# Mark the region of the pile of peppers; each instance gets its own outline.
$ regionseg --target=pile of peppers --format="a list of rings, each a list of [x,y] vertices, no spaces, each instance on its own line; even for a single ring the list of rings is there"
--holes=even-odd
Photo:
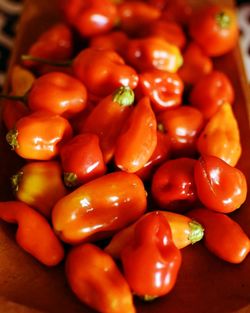
[[[199,241],[213,254],[224,261],[237,264],[243,262],[250,250],[250,240],[244,229],[228,214],[240,208],[246,199],[247,187],[245,175],[236,167],[241,154],[240,133],[233,109],[234,89],[226,74],[215,69],[213,58],[227,54],[236,46],[238,35],[235,13],[231,8],[212,5],[204,5],[195,10],[184,0],[113,1],[109,0],[59,0],[61,19],[37,37],[27,52],[14,67],[10,79],[10,92],[2,96],[3,112],[2,116],[6,129],[6,139],[12,149],[23,161],[22,168],[10,179],[13,189],[13,199],[0,203],[0,220],[18,224],[16,239],[21,248],[46,266],[55,266],[61,262],[65,263],[65,273],[70,288],[83,303],[103,313],[135,313],[134,296],[148,301],[166,295],[174,289],[182,262],[182,249]]]

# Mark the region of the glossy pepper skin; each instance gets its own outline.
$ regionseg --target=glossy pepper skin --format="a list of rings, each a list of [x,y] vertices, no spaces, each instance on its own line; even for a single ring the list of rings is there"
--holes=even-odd
[[[64,181],[67,187],[73,187],[87,182],[100,176],[104,175],[106,171],[106,166],[104,162],[102,152],[100,148],[98,135],[93,134],[89,133],[77,135],[63,145],[60,150],[60,158],[64,174]]]
[[[182,249],[201,240],[204,234],[204,230],[202,226],[197,222],[188,216],[172,212],[164,211],[157,211],[163,215],[169,224],[171,229],[173,242],[178,249]],[[153,214],[155,213],[149,212],[144,215],[137,221],[133,224],[121,230],[114,235],[109,243],[105,248],[105,251],[111,255],[114,259],[120,259],[122,250],[133,240],[134,232],[136,224],[147,215]]]
[[[62,61],[70,59],[72,57],[73,47],[73,37],[72,33],[70,29],[66,24],[62,23],[57,23],[52,26],[47,30],[41,33],[41,34],[37,39],[30,47],[28,51],[28,54],[34,57],[39,58],[47,59],[51,61]],[[24,61],[24,66],[34,67],[40,71],[44,66],[43,64],[33,61]]]
[[[59,114],[66,118],[69,118],[75,115],[85,109],[87,100],[87,91],[85,86],[77,79],[71,76],[64,73],[58,72],[52,72],[43,75],[36,79],[28,95],[28,104],[29,108],[33,111],[46,110],[55,114]]]
[[[217,112],[219,107],[225,103],[233,104],[234,99],[234,90],[232,85],[229,79],[223,72],[217,71],[212,71],[212,72],[204,76],[196,83],[191,91],[189,98],[190,104],[200,110],[205,118],[205,119],[209,119]]]
[[[151,179],[154,172],[156,168],[170,157],[170,149],[171,145],[169,136],[166,134],[158,130],[157,133],[157,144],[155,149],[152,155],[146,164],[139,171],[135,172],[143,181],[148,181]]]
[[[183,207],[187,209],[190,205],[192,205],[197,199],[196,189],[194,179],[194,168],[197,161],[195,159],[187,158],[178,158],[174,160],[169,160],[162,164],[156,171],[153,176],[151,188],[152,195],[158,205],[162,208],[168,210],[178,210],[183,209]]]
[[[143,97],[137,104],[134,108],[132,113],[123,128],[117,140],[115,152],[114,157],[116,166],[124,171],[133,173],[141,169],[148,162],[154,151],[156,147],[157,143],[157,128],[155,115],[151,107],[149,99],[147,97]]]
[[[234,166],[236,165],[241,155],[242,151],[239,128],[236,118],[232,109],[232,105],[228,103],[223,103],[219,108],[215,114],[209,120],[200,134],[197,143],[197,148],[201,155],[212,155],[217,157],[228,163],[229,165]]]
[[[89,244],[83,244],[71,249],[67,257],[65,267],[66,276],[69,284],[72,290],[79,299],[82,302],[102,313],[136,313],[133,303],[133,298],[128,285],[113,259],[107,254],[95,245]]]
[[[72,129],[69,123],[65,118],[47,111],[36,111],[18,120],[15,126],[15,128],[9,131],[6,136],[7,141],[19,156],[26,159],[37,160],[49,160],[55,157],[59,152],[59,148],[61,144],[72,136]]]
[[[113,50],[103,50],[92,48],[88,48],[83,50],[78,54],[74,60],[72,65],[74,74],[77,78],[83,82],[87,89],[89,93],[94,95],[99,98],[104,97],[110,94],[114,91],[121,86],[129,87],[133,89],[137,86],[138,80],[138,76],[133,68],[125,64],[124,60]]]
[[[100,145],[105,163],[109,162],[112,158],[114,156],[117,140],[123,126],[127,121],[131,113],[132,109],[131,107],[134,101],[134,95],[133,90],[128,87],[120,87],[111,94],[104,98],[95,106],[82,125],[80,129],[81,133],[89,132],[98,135],[100,141]]]
[[[11,177],[11,181],[14,192],[15,197],[19,200],[23,202],[37,210],[41,213],[48,218],[50,218],[52,208],[59,199],[67,194],[67,191],[63,183],[62,176],[62,169],[58,161],[42,161],[40,162],[30,162],[24,165],[16,174]]]
[[[152,70],[156,69],[173,73],[177,71],[182,64],[183,60],[180,51],[176,46],[172,45],[165,40],[159,37],[155,36],[152,36],[139,39],[131,39],[128,44],[126,56],[126,59],[129,64],[139,71],[145,71]]]
[[[221,5],[208,5],[201,8],[194,14],[190,20],[189,25],[189,32],[192,37],[204,50],[208,55],[213,57],[222,55],[230,51],[236,46],[238,38],[238,30],[236,14],[232,8],[220,6]]]
[[[204,75],[208,74],[212,71],[213,67],[213,63],[211,59],[202,49],[197,43],[193,42],[191,42],[186,48],[184,52],[183,53],[183,64],[179,70],[178,73],[181,78],[185,84],[190,85],[192,85],[198,82]]]
[[[173,243],[171,231],[169,224],[161,213],[156,211],[143,217],[135,226],[133,240],[122,250],[121,259],[125,277],[130,287],[135,294],[147,299],[152,299],[167,294],[174,287],[181,263],[181,254],[179,249]]]
[[[132,36],[137,36],[144,32],[150,24],[159,18],[162,12],[157,8],[153,6],[148,3],[145,3],[141,1],[134,1],[130,2],[124,1],[117,5],[119,22],[119,25],[120,28],[127,33]]]
[[[84,37],[91,37],[97,35],[102,34],[109,31],[114,27],[117,17],[117,10],[115,5],[111,1],[105,0],[84,0],[86,1],[78,0],[70,0],[72,1],[64,0],[60,0],[60,4],[66,21],[71,25]]]
[[[243,204],[246,199],[247,191],[247,184],[245,176],[240,170],[233,167],[217,157],[205,155],[196,162],[194,172],[195,182],[197,190],[197,194],[200,200],[207,208],[224,213],[229,213],[239,208]]]
[[[103,176],[83,185],[68,195],[57,202],[53,209],[52,216],[53,225],[56,232],[63,241],[73,244],[83,242],[87,240],[96,240],[107,236],[135,221],[139,217],[143,214],[146,208],[146,192],[142,182],[136,175],[123,172],[115,172]]]
[[[152,71],[142,72],[139,76],[139,81],[138,85],[136,89],[136,95],[140,97],[145,96],[149,96],[152,106],[153,110],[156,112],[164,111],[165,109],[174,108],[180,106],[182,101],[182,96],[184,88],[183,83],[178,74],[174,73],[166,72],[158,70],[150,70]]]
[[[158,127],[168,134],[171,140],[171,153],[176,156],[193,156],[196,154],[197,150],[196,142],[200,135],[202,128],[204,124],[204,119],[202,113],[197,109],[190,106],[181,106],[175,109],[171,109],[161,112],[157,115]]]
[[[27,205],[22,202],[16,201],[9,201],[7,202],[0,202],[0,219],[1,219],[9,223],[13,223],[18,224],[16,235],[16,240],[19,245],[27,252],[37,259],[38,261],[47,266],[54,266],[61,262],[64,256],[64,251],[63,247],[61,243],[54,233],[50,225],[45,218],[36,211]]]
[[[200,222],[203,226],[205,230],[204,234],[204,243],[207,248],[215,255],[220,258],[228,262],[236,264],[243,262],[246,257],[250,251],[250,240],[247,235],[238,223],[231,218],[227,215],[222,213],[214,212],[210,210],[203,208],[196,208],[198,209],[191,210],[188,214],[190,217],[195,219]]]
[[[149,31],[150,35],[160,37],[164,39],[171,44],[175,45],[176,46],[181,50],[185,47],[186,43],[186,39],[185,34],[180,25],[174,22],[170,22],[162,19],[158,19],[149,25]]]

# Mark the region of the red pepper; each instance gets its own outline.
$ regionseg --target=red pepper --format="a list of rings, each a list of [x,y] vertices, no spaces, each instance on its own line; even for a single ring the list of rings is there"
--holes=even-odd
[[[225,103],[229,103],[232,104],[234,100],[234,92],[233,87],[230,81],[227,76],[223,73],[219,71],[212,71],[212,72],[204,76],[196,83],[191,91],[189,98],[191,105],[195,107],[200,110],[205,118],[209,119],[217,112],[219,107]]]
[[[162,18],[165,20],[174,22],[185,25],[187,24],[189,20],[192,15],[193,11],[190,1],[184,0],[177,0],[173,1],[165,0],[166,4],[162,13]]]
[[[178,249],[182,249],[201,240],[204,234],[204,230],[202,226],[197,222],[189,217],[181,214],[165,211],[157,211],[163,215],[169,224],[171,229],[172,237],[173,241],[175,245]],[[144,215],[137,221],[133,224],[121,230],[114,235],[109,243],[105,248],[105,251],[110,254],[113,258],[120,259],[122,250],[128,245],[130,244],[133,239],[135,227],[137,223],[147,215],[153,214],[155,213],[149,212]]]
[[[106,167],[103,158],[102,152],[100,148],[98,135],[87,133],[85,134],[81,134],[74,137],[63,145],[60,150],[60,155],[62,166],[64,173],[64,181],[66,185],[70,187],[85,183],[100,176],[104,175],[106,171]]]
[[[112,235],[113,233],[138,219],[144,213],[147,204],[146,197],[146,192],[143,183],[136,175],[124,172],[116,172],[105,175],[79,187],[67,196],[60,199],[54,207],[52,213],[52,217],[53,225],[55,230],[63,241],[73,244],[91,240],[95,240]]]
[[[233,263],[241,263],[246,257],[250,251],[250,240],[244,231],[239,224],[228,216],[222,213],[214,212],[210,210],[203,208],[199,208],[197,209],[191,210],[188,214],[190,217],[195,219],[202,224],[205,230],[204,234],[204,242],[206,247],[214,254],[218,257],[228,262]]]
[[[127,46],[129,38],[128,37],[126,33],[122,31],[113,31],[106,34],[101,35],[91,38],[89,45],[91,48],[100,49],[110,49],[115,51],[120,55],[123,57],[126,51]]]
[[[185,34],[180,25],[174,22],[171,22],[164,19],[159,19],[150,24],[149,29],[149,34],[153,36],[157,36],[162,38],[164,39],[171,44],[176,45],[179,49],[183,49],[186,43],[186,39]]]
[[[28,54],[34,57],[39,58],[47,59],[51,61],[62,61],[70,59],[72,57],[73,47],[73,38],[72,33],[70,29],[66,24],[62,23],[57,23],[43,32],[41,34],[37,39],[30,47],[28,51]],[[23,62],[26,66],[31,66],[36,68],[40,71],[42,66],[45,66],[40,63],[33,61],[28,60]]]
[[[159,37],[153,36],[151,37],[147,37],[140,39],[131,39],[128,44],[126,55],[126,58],[129,64],[139,71],[147,71],[156,69],[173,73],[177,71],[182,64],[183,60],[181,54],[179,50],[176,46],[172,45],[165,40]]]
[[[158,122],[158,126],[170,136],[171,142],[171,151],[174,155],[179,156],[194,156],[197,151],[196,142],[202,129],[204,123],[204,119],[201,112],[199,110],[189,106],[181,106],[175,109],[167,110],[160,113],[157,117]]]
[[[49,160],[55,157],[59,152],[60,145],[65,141],[67,141],[72,135],[72,129],[69,123],[65,118],[47,111],[36,111],[18,120],[14,128],[9,131],[6,136],[7,141],[16,153],[23,158],[37,160]]]
[[[158,166],[168,159],[170,155],[170,139],[168,135],[169,134],[162,133],[161,131],[157,131],[157,144],[155,149],[152,155],[146,164],[139,171],[135,172],[143,181],[149,181],[151,178],[157,166]]]
[[[151,189],[152,195],[155,200],[160,207],[169,210],[180,210],[184,208],[186,209],[190,207],[197,199],[196,189],[194,179],[194,168],[197,161],[193,159],[187,158],[180,158],[173,160],[168,160],[158,168],[153,176]]]
[[[200,45],[207,55],[214,57],[223,55],[228,52],[232,50],[236,46],[238,39],[238,33],[239,35],[236,13],[234,9],[230,7],[226,7],[221,5],[215,5],[209,4],[202,7],[195,12],[189,22],[189,32],[192,38]]]
[[[63,12],[65,20],[77,30],[82,36],[86,37],[90,37],[104,33],[110,31],[115,25],[117,18],[117,10],[115,5],[111,1],[107,0],[69,0],[60,0],[60,4]]]
[[[111,257],[99,248],[91,244],[83,244],[72,249],[67,256],[65,269],[68,282],[72,290],[79,299],[81,301],[99,312],[108,313],[135,313],[135,308],[133,304],[133,298],[127,282],[119,270],[116,264]]]
[[[98,97],[103,97],[108,95],[112,93],[117,88],[121,86],[129,87],[133,90],[137,85],[138,81],[138,77],[135,71],[132,67],[126,65],[123,60],[115,51],[111,50],[103,50],[92,48],[88,48],[83,50],[77,55],[72,64],[74,73],[76,77],[82,81],[87,88],[88,92]]]
[[[49,111],[53,113],[61,115],[67,118],[71,117],[76,114],[83,110],[86,106],[87,91],[84,85],[77,79],[69,75],[59,72],[50,72],[52,73],[45,74],[41,76],[34,82],[32,87],[28,95],[28,105],[32,111],[45,110]]]
[[[131,2],[125,1],[118,5],[117,10],[118,8],[119,27],[124,31],[131,35],[136,36],[140,35],[141,33],[145,32],[145,28],[160,17],[161,13],[159,9],[147,3],[140,1],[135,1]]]
[[[246,199],[247,191],[247,185],[245,175],[238,169],[229,165],[219,158],[213,156],[203,155],[196,164],[194,173],[195,177],[195,182],[197,190],[197,194],[200,200],[207,208],[224,213],[228,213],[238,209],[243,204]]]
[[[135,294],[140,296],[147,300],[167,294],[171,291],[175,284],[181,263],[181,254],[179,249],[173,244],[171,230],[168,222],[161,213],[156,211],[144,216],[135,226],[133,240],[122,250],[121,257],[125,277],[130,287]]]
[[[142,72],[139,76],[139,82],[135,92],[137,97],[148,96],[152,104],[152,107],[155,112],[163,111],[164,110],[170,108],[178,107],[182,102],[182,97],[184,86],[182,81],[176,73],[165,72],[158,70],[152,70],[147,72]]]
[[[16,174],[11,177],[12,186],[14,190],[15,196],[17,199],[24,202],[38,211],[48,218],[50,218],[52,208],[59,199],[67,194],[67,191],[63,183],[62,176],[62,169],[60,165],[57,161],[43,161],[39,162],[30,162],[24,165]]]
[[[39,261],[45,265],[50,266],[54,266],[61,262],[64,256],[64,250],[62,245],[54,233],[46,219],[36,211],[25,204],[21,202],[17,201],[10,201],[8,202],[0,202],[0,219],[1,219],[9,223],[17,223],[18,227],[16,235],[16,241],[23,249],[34,257]]]
[[[154,113],[151,108],[150,102],[148,98],[144,97],[138,102],[130,116],[127,122],[124,126],[118,138],[116,146],[115,153],[114,157],[116,166],[123,170],[131,173],[136,172],[142,168],[148,162],[154,151],[156,147],[157,143],[157,138],[156,119]]]
[[[189,84],[192,85],[199,81],[199,79],[203,77],[204,75],[208,74],[212,71],[213,65],[212,61],[202,49],[199,45],[194,42],[190,42],[183,54],[183,59],[184,59],[182,67],[179,69],[178,73],[181,78],[184,82],[185,84]]]
[[[81,127],[80,132],[84,132],[93,133],[98,135],[100,141],[100,145],[105,163],[109,162],[112,158],[114,154],[117,141],[119,135],[122,127],[126,122],[131,112],[130,106],[134,103],[134,94],[132,90],[128,87],[119,87],[113,94],[109,95],[100,101],[94,108],[84,122]]]

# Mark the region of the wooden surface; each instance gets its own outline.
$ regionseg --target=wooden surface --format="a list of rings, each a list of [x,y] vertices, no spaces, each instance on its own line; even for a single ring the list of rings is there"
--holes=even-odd
[[[250,312],[250,256],[241,265],[232,265],[218,259],[211,254],[200,244],[183,249],[183,262],[176,286],[170,294],[151,303],[146,304],[136,299],[137,313],[234,313],[245,313]],[[24,252],[16,245],[14,235],[15,227],[0,223],[0,296],[5,297],[0,302],[0,313],[12,312],[9,308],[3,304],[7,299],[16,306],[14,312],[23,312],[27,313],[34,309],[45,312],[58,313],[89,313],[93,312],[78,301],[68,288],[63,271],[63,264],[53,269],[49,269],[42,266],[31,257]],[[239,122],[243,149],[243,153],[238,166],[247,176],[248,186],[250,186],[250,131],[249,124],[250,108],[250,98],[240,55],[239,48],[231,53],[215,61],[216,67],[226,73],[232,81],[236,94],[234,109]],[[52,0],[28,0],[16,44],[16,49],[12,59],[12,63],[16,62],[20,53],[26,52],[29,45],[36,36],[58,19],[55,8],[56,2]],[[9,176],[21,166],[18,158],[8,149],[4,139],[4,129],[1,127],[0,148],[0,200],[7,200],[12,196],[8,182]],[[242,208],[233,214],[234,218],[238,221],[250,237],[250,192],[246,201]],[[45,18],[43,12],[47,12]],[[19,308],[17,303],[22,304]],[[228,3],[232,1],[223,1]],[[26,312],[24,306],[27,306]]]

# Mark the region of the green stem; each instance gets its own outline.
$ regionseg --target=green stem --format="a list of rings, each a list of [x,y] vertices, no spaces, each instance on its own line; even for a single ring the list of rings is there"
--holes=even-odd
[[[219,27],[223,29],[227,29],[229,28],[231,23],[231,19],[230,16],[226,13],[222,11],[223,12],[218,13],[215,18],[216,18],[216,21]]]
[[[73,61],[72,60],[58,61],[51,60],[43,58],[35,57],[31,55],[22,55],[21,58],[22,61],[31,61],[45,64],[55,66],[60,66],[67,67],[71,65]]]
[[[64,176],[64,182],[67,187],[73,187],[77,185],[77,175],[75,173],[69,172],[65,172],[63,178]]]
[[[15,193],[16,192],[17,192],[19,188],[19,185],[23,175],[23,171],[22,171],[18,172],[18,173],[11,176],[11,185]]]
[[[113,95],[112,101],[117,103],[121,106],[129,106],[133,104],[134,102],[134,94],[133,90],[129,87],[125,86],[121,86],[120,88],[116,89]]]
[[[18,130],[16,129],[11,129],[6,135],[6,139],[8,143],[12,148],[12,150],[13,150],[17,148],[19,148],[19,144],[17,139],[18,135]]]
[[[188,238],[192,244],[193,244],[199,241],[203,238],[204,234],[204,229],[201,224],[193,220],[189,224],[190,229],[190,233]]]

